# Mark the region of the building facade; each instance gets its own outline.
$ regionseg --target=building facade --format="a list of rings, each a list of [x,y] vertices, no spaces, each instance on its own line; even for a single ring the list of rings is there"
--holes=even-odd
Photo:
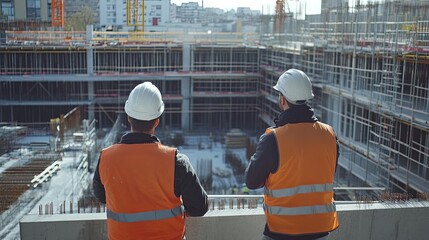
[[[190,2],[186,3],[183,3],[179,6],[177,8],[177,18],[180,19],[180,22],[189,23],[197,23],[201,22],[201,18],[205,15],[203,13],[204,9],[200,6],[198,2]]]
[[[18,20],[49,21],[50,21],[51,11],[51,0],[0,0],[0,9],[3,15],[6,19],[11,21]]]
[[[65,19],[70,18],[74,14],[82,10],[83,8],[87,7],[92,10],[91,11],[93,15],[93,24],[98,24],[100,21],[100,2],[104,2],[105,1],[95,0],[79,0],[69,1],[65,0],[64,3]],[[50,1],[52,0],[47,0]]]
[[[139,0],[137,5],[139,9],[144,5],[144,19],[141,18],[141,9],[139,11],[138,22],[140,26],[143,20],[145,26],[158,26],[170,22],[170,0],[145,0],[144,2]],[[100,25],[113,25],[122,26],[123,29],[133,29],[127,27],[127,0],[106,0],[101,2],[100,3]]]

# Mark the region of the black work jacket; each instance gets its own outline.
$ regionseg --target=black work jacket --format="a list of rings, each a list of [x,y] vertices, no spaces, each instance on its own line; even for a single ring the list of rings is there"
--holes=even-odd
[[[183,205],[188,216],[203,216],[208,210],[208,197],[199,180],[195,171],[191,165],[187,156],[176,151],[174,182],[174,192],[177,197],[182,197]],[[160,142],[158,138],[155,136],[143,133],[138,133],[134,132],[123,135],[119,144],[144,144]],[[96,198],[102,203],[106,203],[106,195],[104,186],[100,178],[99,169],[99,164],[101,159],[100,158],[93,178],[93,192]]]
[[[254,189],[264,187],[266,181],[270,173],[274,173],[277,171],[279,163],[279,153],[276,138],[274,134],[262,134],[256,147],[256,152],[251,158],[245,174],[246,176],[246,184],[249,189]],[[289,124],[309,122],[315,122],[319,120],[314,115],[313,109],[308,105],[307,104],[294,106],[281,113],[279,116],[274,119],[275,128]],[[274,233],[270,231],[267,225],[265,225],[264,235],[265,235],[274,239],[283,240],[308,240],[322,237],[327,235],[329,233],[313,234],[296,236]],[[338,164],[339,149],[337,140],[337,162]],[[308,147],[310,151],[312,146],[303,146]]]

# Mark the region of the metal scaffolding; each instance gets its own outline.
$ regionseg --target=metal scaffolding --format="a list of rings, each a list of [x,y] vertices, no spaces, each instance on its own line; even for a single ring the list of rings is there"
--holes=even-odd
[[[384,186],[394,191],[405,192],[415,195],[419,192],[429,192],[429,104],[428,100],[429,86],[427,78],[429,72],[427,44],[428,20],[423,18],[429,11],[429,1],[386,1],[382,3],[369,3],[365,5],[345,6],[340,4],[335,8],[325,9],[324,23],[310,23],[309,34],[319,39],[318,43],[301,45],[302,67],[313,79],[319,96],[316,100],[322,120],[333,125],[342,145],[342,155],[338,164],[347,172],[351,173],[361,181],[372,186]]]

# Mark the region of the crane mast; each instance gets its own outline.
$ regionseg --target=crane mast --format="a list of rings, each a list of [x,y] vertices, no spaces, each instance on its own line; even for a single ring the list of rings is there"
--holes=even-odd
[[[144,0],[127,0],[126,5],[126,20],[127,26],[134,26],[137,30],[140,26],[141,27],[141,31],[144,31]]]
[[[276,0],[275,19],[275,33],[283,33],[284,29],[285,11],[285,0]]]
[[[64,27],[64,0],[52,0],[51,7],[51,26],[54,27]]]
[[[275,22],[275,33],[284,33],[284,24],[286,20],[286,18],[290,18],[293,17],[293,13],[290,10],[289,4],[287,0],[276,0]],[[288,12],[286,14],[285,11],[285,4],[287,7]]]

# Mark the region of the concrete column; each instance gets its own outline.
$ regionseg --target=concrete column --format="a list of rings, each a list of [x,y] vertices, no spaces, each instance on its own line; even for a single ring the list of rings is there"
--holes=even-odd
[[[88,46],[86,50],[87,66],[87,74],[90,75],[94,74],[94,61],[93,48],[92,46]]]
[[[190,130],[190,114],[191,116],[190,109],[191,88],[191,77],[181,78],[181,95],[183,99],[182,101],[181,108],[181,127],[183,131],[187,131]]]
[[[191,71],[191,63],[192,65],[191,58],[191,47],[188,43],[184,43],[183,46],[182,50],[183,52],[182,56],[183,66],[183,71]]]
[[[86,28],[86,34],[87,52],[87,74],[91,75],[92,74],[94,73],[94,63],[93,52],[93,48],[91,44],[93,37],[93,25],[87,25]]]
[[[48,17],[48,1],[46,0],[40,0],[41,14],[41,20],[44,21],[49,21],[50,19]]]
[[[23,20],[27,19],[27,7],[26,0],[17,0],[15,1],[14,2],[15,20]]]
[[[89,81],[88,84],[88,100],[92,102],[90,103],[92,104],[88,105],[88,118],[89,122],[91,122],[93,121],[95,117],[94,112],[95,99],[94,94],[94,83],[93,81]]]
[[[94,120],[94,106],[95,102],[94,89],[94,82],[92,81],[88,81],[88,101],[91,101],[91,103],[92,104],[88,105],[88,119],[91,123],[92,120]],[[92,75],[94,74],[93,63],[93,48],[91,47],[90,46],[87,50],[87,73],[88,75]]]
[[[87,74],[89,75],[93,75],[94,73],[94,59],[93,48],[91,44],[93,33],[93,26],[91,25],[87,25],[86,28],[86,38],[88,46],[87,47],[86,55],[87,61]],[[94,82],[89,80],[88,85],[88,100],[92,102],[91,103],[88,107],[88,119],[90,122],[94,120],[95,117],[94,112],[95,97],[94,96]]]
[[[14,121],[14,112],[13,105],[11,105],[10,108],[10,114],[11,118],[10,116],[10,122],[13,123]]]
[[[93,25],[87,25],[86,28],[86,39],[88,44],[91,43],[91,42],[93,38]]]
[[[182,109],[181,120],[181,124],[182,130],[186,131],[190,130],[190,114],[191,116],[190,109],[191,87],[191,79],[190,77],[186,77],[181,79],[181,95],[183,99],[181,109]],[[190,44],[186,43],[183,46],[182,50],[183,52],[182,56],[183,66],[182,71],[186,72],[191,71],[193,70],[192,63],[192,52]]]

